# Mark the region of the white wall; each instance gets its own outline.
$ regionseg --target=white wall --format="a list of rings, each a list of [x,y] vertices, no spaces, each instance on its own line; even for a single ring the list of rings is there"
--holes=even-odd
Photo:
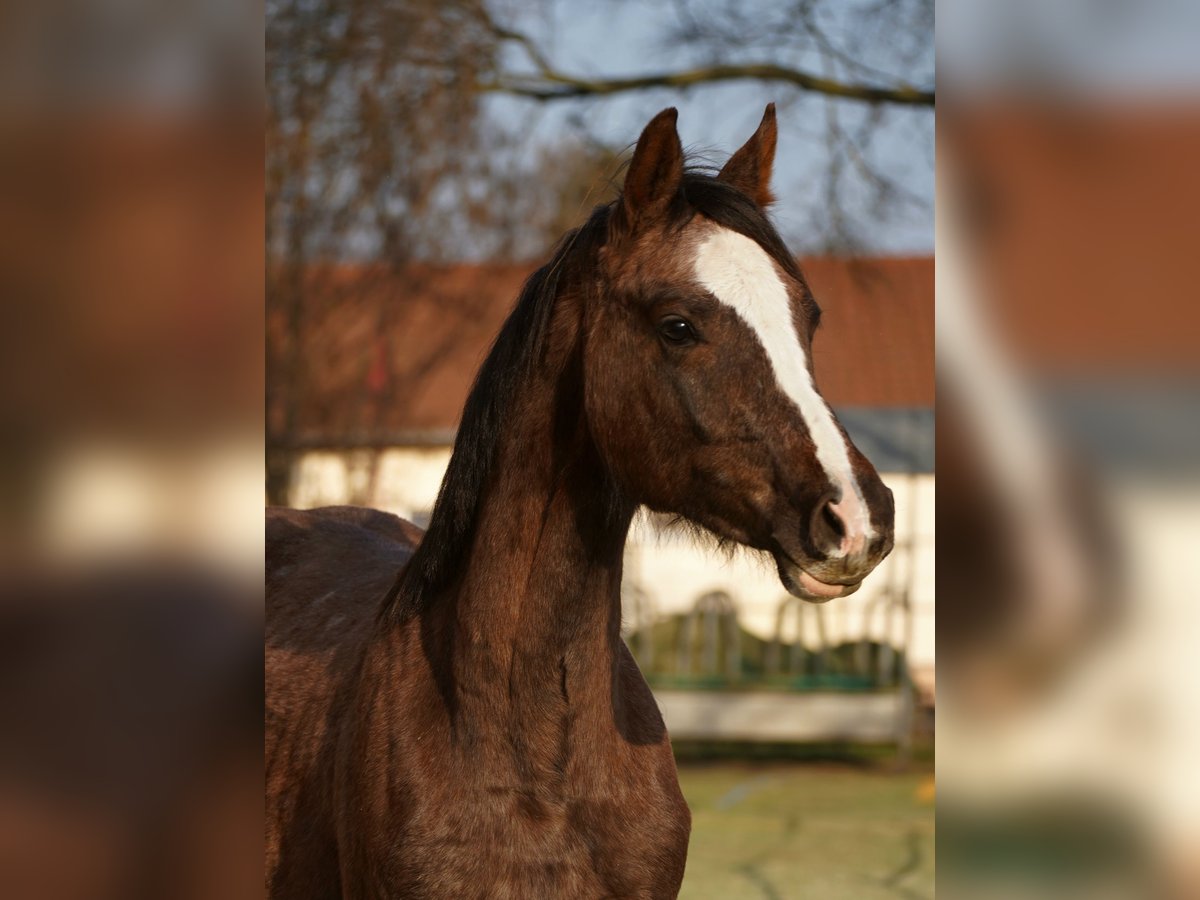
[[[854,596],[827,604],[823,609],[830,638],[836,641],[838,634],[861,635],[865,615],[873,612],[872,634],[904,644],[905,618],[897,612],[887,617],[882,600],[908,595],[913,611],[909,658],[915,668],[932,668],[934,653],[934,476],[884,473],[883,478],[896,495],[896,549]],[[631,534],[626,557],[626,586],[641,589],[657,614],[669,614],[690,609],[698,596],[717,589],[734,597],[743,626],[767,639],[774,634],[777,604],[785,595],[772,564],[742,552],[729,559],[695,544],[682,532],[661,532],[645,518],[640,516]],[[449,448],[395,448],[381,451],[309,452],[300,459],[292,496],[293,505],[301,508],[348,503],[380,508],[425,525],[450,455]],[[882,634],[890,620],[890,634]]]

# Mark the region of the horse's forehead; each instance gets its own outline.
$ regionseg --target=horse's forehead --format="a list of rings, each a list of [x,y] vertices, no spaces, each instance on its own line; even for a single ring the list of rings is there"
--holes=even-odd
[[[706,290],[728,305],[733,298],[749,298],[759,307],[773,307],[772,321],[792,317],[792,284],[789,276],[755,240],[698,214],[683,228],[649,235],[624,257],[614,260],[613,278],[635,295],[644,295],[657,289],[688,290]],[[762,316],[747,317],[740,309],[744,324],[762,321]]]
[[[711,229],[710,225],[696,216],[692,222],[680,229],[664,229],[650,233],[636,244],[630,253],[618,261],[617,270],[620,276],[643,284],[674,285],[687,284],[695,281],[694,261],[699,243]]]
[[[767,252],[754,240],[738,232],[719,226],[711,225],[696,237],[693,246],[691,269],[695,280],[713,296],[739,313],[740,318],[756,332],[779,329],[798,339],[793,322],[792,298],[788,278]]]

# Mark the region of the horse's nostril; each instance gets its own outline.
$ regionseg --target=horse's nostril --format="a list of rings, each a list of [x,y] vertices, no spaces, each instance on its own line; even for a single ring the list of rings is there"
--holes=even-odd
[[[812,518],[811,537],[814,544],[819,551],[826,554],[834,554],[842,545],[847,533],[846,525],[835,506],[834,498],[830,497],[819,502]]]
[[[832,503],[827,502],[823,505],[821,513],[825,520],[830,530],[839,541],[845,536],[845,527],[844,523],[833,507]]]

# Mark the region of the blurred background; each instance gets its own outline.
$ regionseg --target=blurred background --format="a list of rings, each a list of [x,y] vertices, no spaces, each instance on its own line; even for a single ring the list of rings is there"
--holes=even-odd
[[[1200,717],[1200,668],[1196,668],[1197,550],[1200,546],[1200,312],[1192,267],[1200,229],[1200,55],[1200,12],[1194,3],[953,3],[938,6],[937,316],[938,588],[938,765],[939,887],[956,897],[1200,897]]]
[[[0,10],[0,434],[0,895],[9,898],[234,898],[262,896],[262,696],[263,136],[262,21],[253,3],[75,0],[17,1]]]
[[[825,314],[814,352],[818,386],[898,497],[897,549],[856,596],[817,607],[788,597],[772,568],[740,556],[725,560],[652,516],[639,517],[626,550],[624,632],[663,709],[696,823],[683,897],[932,897],[932,727],[934,700],[933,43],[930,2],[626,2],[372,3],[279,1],[267,6],[267,491],[271,502],[303,508],[348,503],[386,510],[427,525],[470,384],[523,283],[563,234],[616,194],[632,144],[649,118],[666,106],[678,106],[681,136],[694,161],[718,165],[754,132],[767,102],[777,102],[780,127],[773,218],[797,254]]]

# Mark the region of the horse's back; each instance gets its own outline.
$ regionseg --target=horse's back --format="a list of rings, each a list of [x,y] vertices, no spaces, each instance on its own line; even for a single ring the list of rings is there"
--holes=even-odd
[[[384,598],[421,537],[419,528],[393,515],[358,507],[331,507],[304,511],[269,507],[266,517],[266,747],[268,835],[267,864],[270,893],[272,897],[338,897],[337,858],[331,831],[330,778],[337,711],[343,706],[364,646]]]
[[[331,506],[307,510],[299,510],[283,507],[268,507],[266,511],[266,556],[268,585],[273,577],[290,576],[295,571],[292,567],[299,562],[334,562],[343,557],[374,558],[383,563],[404,565],[423,534],[422,529],[392,514],[369,508],[352,506]]]
[[[345,505],[308,510],[268,507],[266,517],[266,587],[268,643],[286,633],[358,617],[370,607],[377,606],[411,556],[422,535],[421,529],[399,517],[372,509]]]

